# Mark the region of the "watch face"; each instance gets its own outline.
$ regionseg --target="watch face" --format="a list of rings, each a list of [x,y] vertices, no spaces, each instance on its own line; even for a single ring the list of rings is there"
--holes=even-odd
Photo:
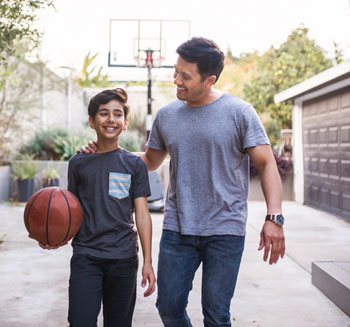
[[[283,225],[284,221],[284,217],[281,215],[277,215],[276,218],[276,220],[279,225]]]

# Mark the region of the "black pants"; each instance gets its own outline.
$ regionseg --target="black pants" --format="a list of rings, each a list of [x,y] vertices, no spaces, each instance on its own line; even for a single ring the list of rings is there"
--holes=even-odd
[[[131,327],[132,319],[136,298],[136,283],[138,264],[138,256],[125,259],[105,259],[79,254],[74,254],[71,259],[71,273],[69,283],[69,305],[68,320],[71,327],[97,327],[97,320],[101,307],[101,299],[103,304],[104,327]]]

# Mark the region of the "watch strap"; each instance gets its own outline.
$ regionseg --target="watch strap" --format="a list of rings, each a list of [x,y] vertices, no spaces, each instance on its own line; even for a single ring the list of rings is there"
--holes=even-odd
[[[284,222],[284,218],[281,213],[273,213],[275,214],[270,214],[266,215],[265,221],[270,221],[278,225],[279,226],[283,226]]]

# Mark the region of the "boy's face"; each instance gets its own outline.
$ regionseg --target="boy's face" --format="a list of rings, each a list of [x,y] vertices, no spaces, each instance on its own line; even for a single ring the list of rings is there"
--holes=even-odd
[[[177,87],[176,94],[178,99],[186,101],[188,105],[193,106],[200,106],[205,96],[207,95],[211,88],[211,81],[213,76],[206,78],[203,82],[201,79],[201,75],[198,73],[197,64],[188,62],[181,58],[179,55],[177,61],[175,65],[174,79],[174,83]],[[215,81],[215,75],[214,78]]]
[[[97,110],[94,120],[90,116],[89,119],[90,127],[94,129],[97,133],[98,139],[117,139],[118,137],[127,127],[128,120],[125,118],[124,113],[123,106],[118,100],[112,100],[106,104],[101,104]]]

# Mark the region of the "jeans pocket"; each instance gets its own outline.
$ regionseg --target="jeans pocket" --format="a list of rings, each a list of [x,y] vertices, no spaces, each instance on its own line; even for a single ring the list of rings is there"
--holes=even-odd
[[[109,195],[114,197],[118,199],[122,199],[129,196],[129,192],[131,184],[131,174],[128,174],[111,172],[109,174]]]

